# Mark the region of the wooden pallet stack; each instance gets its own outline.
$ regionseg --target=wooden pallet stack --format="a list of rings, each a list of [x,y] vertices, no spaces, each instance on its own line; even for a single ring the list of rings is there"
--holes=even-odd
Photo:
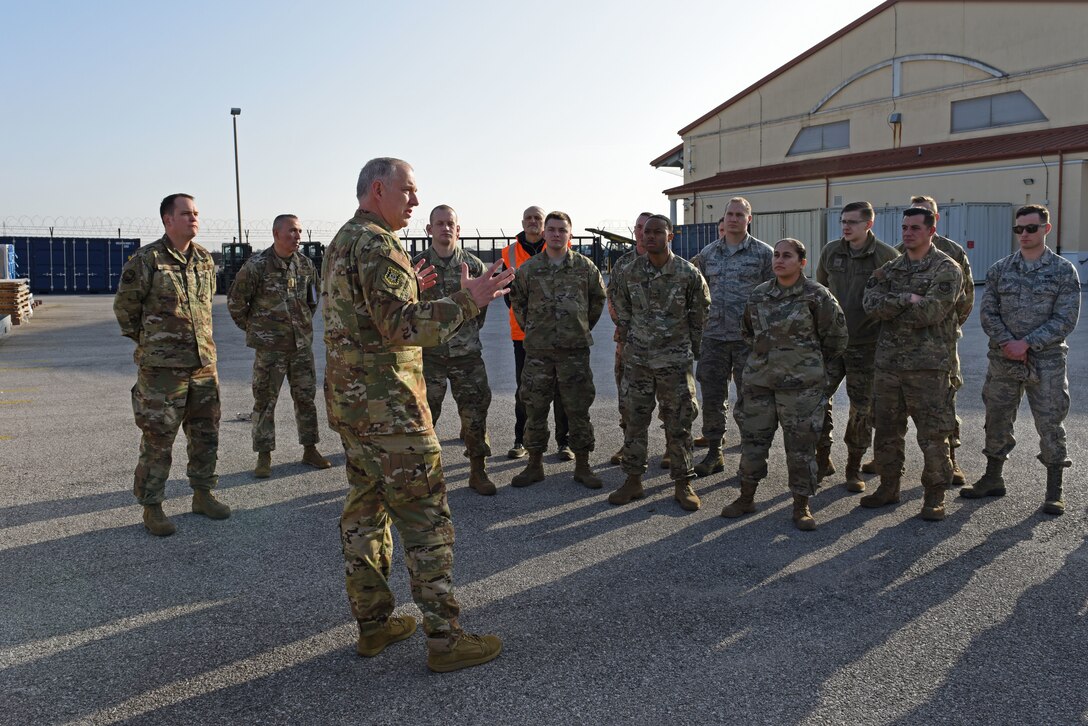
[[[22,279],[15,280],[0,280],[0,316],[10,316],[13,325],[18,325],[28,321],[33,314],[33,309],[35,305],[32,294],[30,293],[28,280]]]

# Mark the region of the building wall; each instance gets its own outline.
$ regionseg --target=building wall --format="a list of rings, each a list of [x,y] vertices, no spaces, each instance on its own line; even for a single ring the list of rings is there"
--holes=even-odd
[[[892,6],[684,134],[685,184],[726,171],[869,151],[1088,123],[1088,93],[1084,93],[1088,62],[1088,47],[1083,40],[1083,29],[1088,26],[1088,2],[912,2],[908,0]],[[737,189],[673,197],[685,200],[685,223],[709,222],[721,217],[727,198],[740,194],[751,199],[757,211],[801,210],[834,206],[835,198],[871,200],[875,205],[900,204],[912,193],[928,193],[940,200],[987,203],[1045,202],[1057,216],[1057,155],[995,163],[912,171],[899,175],[861,176],[847,179],[815,180],[760,189]],[[1020,90],[1047,116],[1044,121],[956,133],[951,132],[951,102]],[[1065,156],[1062,233],[1063,249],[1088,250],[1088,203],[1088,174],[1083,154]],[[786,155],[800,128],[844,120],[850,123],[850,148],[792,156]],[[1008,76],[994,79],[986,70],[946,60],[902,60],[920,54],[946,54],[965,57],[1000,70]],[[894,60],[899,58],[898,96],[893,96],[895,72],[889,64],[856,78],[815,109],[837,86],[867,69]],[[893,112],[903,114],[898,138],[887,117]]]

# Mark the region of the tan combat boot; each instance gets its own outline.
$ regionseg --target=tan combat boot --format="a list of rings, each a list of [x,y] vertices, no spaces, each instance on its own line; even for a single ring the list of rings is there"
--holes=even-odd
[[[526,468],[521,472],[512,478],[511,485],[515,487],[525,487],[537,482],[542,481],[545,477],[542,461],[543,452],[535,451],[528,454],[529,458]]]
[[[808,503],[809,497],[793,494],[793,506],[792,519],[797,529],[801,531],[812,531],[816,529],[816,522],[812,516]]]
[[[160,504],[153,504],[151,505],[144,505],[143,518],[144,525],[150,534],[161,537],[170,536],[176,532],[176,527],[164,513]]]
[[[427,665],[431,671],[443,673],[450,672],[486,663],[496,658],[502,651],[502,641],[495,635],[479,636],[462,632],[446,637],[433,637],[427,639],[428,653]]]
[[[950,448],[950,459],[952,466],[952,473],[951,486],[956,487],[963,487],[966,483],[965,474],[958,465],[956,459],[956,447]]]
[[[573,475],[574,480],[582,484],[589,489],[600,489],[603,485],[601,479],[594,475],[588,461],[589,451],[579,451],[574,453],[576,463]]]
[[[258,460],[254,472],[254,476],[257,478],[266,478],[270,477],[271,471],[271,451],[263,451],[258,453]]]
[[[986,470],[980,479],[972,485],[960,489],[960,496],[964,498],[1000,497],[1006,494],[1005,484],[1002,475],[1004,460],[994,457],[988,457]]]
[[[701,501],[691,485],[691,480],[675,481],[675,487],[674,498],[680,505],[683,510],[688,511],[697,511],[701,506]]]
[[[231,511],[229,506],[219,501],[210,490],[204,489],[194,489],[194,493],[192,503],[192,513],[202,514],[212,519],[225,519],[230,517]]]
[[[891,504],[896,503],[900,501],[900,480],[897,478],[893,480],[882,477],[880,483],[877,489],[874,493],[860,498],[859,505],[868,508],[877,508]]]
[[[818,467],[818,474],[817,472],[818,481],[836,473],[836,469],[830,458],[831,451],[830,447],[819,447],[816,453],[816,459]]]
[[[1060,515],[1064,513],[1065,509],[1065,504],[1063,500],[1063,465],[1047,465],[1047,476],[1046,493],[1043,508],[1044,513],[1055,515]]]
[[[623,445],[610,457],[610,464],[615,465],[620,465],[622,461]]]
[[[704,448],[709,446],[709,442],[707,438],[703,436],[699,436],[693,440],[693,446],[699,448]]]
[[[623,505],[635,500],[642,499],[645,495],[641,480],[641,476],[637,474],[628,474],[624,484],[618,489],[610,494],[608,498],[609,503],[615,505]]]
[[[869,461],[862,464],[861,468],[861,472],[867,474],[878,474],[879,470],[876,462],[875,457]]]
[[[331,462],[319,453],[315,445],[308,445],[304,447],[304,453],[302,458],[302,462],[317,469],[326,469],[331,467]]]
[[[920,516],[923,520],[932,521],[942,521],[945,517],[944,501],[945,497],[945,485],[931,485],[924,488],[924,501]]]
[[[486,472],[484,456],[478,456],[470,458],[470,471],[468,484],[471,489],[482,495],[488,496],[496,494],[496,488],[493,482],[489,478]]]
[[[850,451],[848,454],[848,460],[845,475],[845,484],[846,488],[849,492],[856,493],[864,492],[866,488],[865,482],[860,475],[860,470],[861,460],[864,452],[856,451]]]
[[[742,517],[745,514],[757,511],[754,501],[754,497],[757,487],[757,483],[749,481],[742,481],[741,486],[741,494],[735,501],[724,507],[721,513],[721,517],[732,518]]]
[[[358,655],[365,657],[374,657],[383,651],[388,645],[408,638],[417,630],[416,620],[411,616],[390,616],[378,629],[363,635],[363,623],[359,623],[360,633],[358,637],[356,649]]]
[[[724,471],[724,457],[722,451],[722,441],[710,442],[708,452],[705,458],[699,463],[695,465],[694,470],[695,474],[699,477],[705,477],[711,474]]]

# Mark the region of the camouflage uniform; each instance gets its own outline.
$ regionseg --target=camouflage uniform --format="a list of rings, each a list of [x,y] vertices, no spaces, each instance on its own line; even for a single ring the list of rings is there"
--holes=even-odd
[[[591,333],[605,306],[606,294],[601,274],[590,259],[569,248],[561,263],[552,265],[546,251],[534,256],[519,268],[510,292],[512,306],[517,322],[525,332],[526,362],[522,380],[523,396],[527,411],[525,446],[532,454],[546,449],[548,435],[547,414],[557,389],[569,422],[571,448],[577,453],[593,451],[594,437],[589,411],[595,396],[589,349],[593,342]]]
[[[1019,251],[997,262],[988,270],[980,312],[982,326],[989,338],[989,366],[982,395],[985,406],[986,456],[1004,461],[1015,445],[1013,426],[1022,396],[1026,392],[1040,441],[1039,461],[1048,466],[1069,467],[1064,424],[1070,401],[1066,368],[1068,346],[1065,341],[1075,328],[1079,318],[1081,293],[1079,277],[1073,264],[1046,248],[1038,261],[1025,261]],[[1029,344],[1028,363],[1006,359],[1000,345],[1013,340],[1024,340]]]
[[[844,238],[823,246],[815,279],[830,290],[843,310],[849,331],[849,344],[843,355],[827,362],[828,387],[822,434],[817,448],[831,449],[832,441],[832,399],[845,377],[850,405],[848,421],[844,437],[848,450],[858,456],[862,456],[872,443],[872,430],[874,362],[879,323],[866,315],[861,302],[866,282],[875,270],[898,256],[896,250],[882,242],[869,230],[864,246],[855,251]]]
[[[254,404],[252,422],[252,447],[255,452],[266,452],[276,449],[275,426],[275,408],[284,377],[288,380],[294,406],[299,443],[304,446],[315,445],[319,440],[316,405],[316,374],[312,347],[313,339],[312,320],[317,308],[314,265],[308,258],[296,251],[288,259],[281,259],[271,247],[251,256],[239,271],[228,295],[228,310],[235,323],[246,332],[246,344],[255,350],[252,386]]]
[[[350,486],[340,523],[348,596],[362,636],[380,629],[394,609],[394,597],[388,585],[391,557],[390,520],[397,528],[402,538],[413,598],[423,612],[423,624],[428,635],[445,636],[458,630],[459,605],[454,597],[451,570],[454,533],[440,461],[440,447],[427,405],[421,346],[435,346],[450,338],[464,322],[481,312],[466,290],[435,302],[420,302],[415,272],[396,234],[374,214],[360,211],[342,227],[325,251],[321,276],[327,362],[324,386],[329,425],[340,434],[347,457],[347,476]]]
[[[616,344],[614,367],[614,375],[616,384],[617,398],[621,429],[625,427],[626,413],[625,398],[623,394],[624,354],[623,350],[624,346],[621,337],[615,306],[614,298],[623,278],[623,269],[638,257],[637,249],[633,248],[619,257],[612,267],[607,287],[608,310],[611,318],[617,326],[613,336]]]
[[[622,468],[625,473],[640,475],[646,471],[647,435],[656,399],[660,404],[666,430],[672,480],[679,482],[693,480],[691,426],[698,412],[692,366],[700,351],[705,320],[710,304],[708,285],[696,268],[685,260],[670,253],[668,261],[659,269],[645,256],[635,259],[624,269],[622,278],[611,293],[625,366],[620,399],[626,402],[626,421]]]
[[[487,308],[483,308],[477,318],[467,319],[452,337],[440,345],[423,349],[423,366],[427,389],[427,398],[433,421],[436,425],[440,416],[448,379],[458,411],[466,447],[469,457],[490,456],[492,452],[486,425],[488,411],[492,398],[482,353],[479,331],[484,323]],[[438,277],[435,286],[423,292],[420,298],[425,301],[434,301],[450,296],[461,289],[461,264],[468,263],[470,277],[480,277],[484,272],[485,266],[479,258],[457,246],[449,259],[442,259],[432,246],[419,257],[435,267]]]
[[[134,476],[134,493],[142,505],[162,504],[171,464],[173,444],[179,427],[183,428],[188,442],[187,474],[192,489],[213,490],[217,485],[216,469],[220,405],[215,346],[212,333],[212,299],[215,289],[215,266],[210,254],[194,242],[186,255],[179,253],[166,236],[139,249],[124,266],[113,308],[123,335],[137,342],[134,358],[138,368],[137,382],[132,389],[132,404],[136,424],[142,431],[138,464]]]
[[[777,429],[781,423],[788,468],[789,489],[796,495],[809,497],[815,494],[818,484],[815,454],[823,423],[826,380],[826,362],[839,356],[847,349],[848,329],[844,314],[834,297],[825,287],[802,276],[795,284],[783,289],[776,279],[756,286],[744,310],[741,331],[750,350],[743,373],[744,394],[740,470],[742,484],[760,482],[767,474],[767,457]]]
[[[952,403],[955,426],[949,440],[950,448],[954,449],[960,447],[960,429],[963,421],[955,412],[955,393],[962,387],[963,382],[958,355],[958,341],[962,336],[962,326],[968,319],[974,305],[975,291],[972,271],[968,257],[963,247],[951,239],[936,234],[933,239],[934,245],[959,265],[963,276],[963,295],[958,299],[955,309],[957,324],[952,348],[954,359],[952,375],[953,394]],[[895,249],[902,254],[905,249],[901,242]]]
[[[914,421],[925,462],[921,480],[924,488],[942,491],[952,478],[948,439],[955,427],[953,375],[955,371],[956,312],[963,296],[963,277],[959,265],[932,245],[925,257],[916,262],[903,255],[882,266],[869,279],[863,299],[865,312],[881,322],[875,361],[876,366],[874,415],[875,419],[874,451],[881,480],[896,485],[901,479],[905,457],[904,443],[908,414]],[[911,293],[922,296],[923,300],[915,305],[909,302]]]
[[[748,234],[735,251],[731,251],[724,239],[719,239],[703,248],[691,261],[704,276],[711,292],[711,310],[704,329],[703,343],[696,376],[701,386],[703,407],[703,436],[711,442],[722,441],[725,432],[729,378],[733,378],[737,396],[734,418],[742,427],[743,373],[749,348],[741,336],[741,318],[750,293],[758,284],[775,278],[772,270],[773,248]]]

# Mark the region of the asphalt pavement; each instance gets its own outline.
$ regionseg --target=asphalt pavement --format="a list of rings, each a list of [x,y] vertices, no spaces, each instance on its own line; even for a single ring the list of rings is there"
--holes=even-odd
[[[658,467],[663,432],[653,427],[647,499],[615,508],[605,498],[625,477],[606,461],[621,443],[612,366],[612,326],[606,315],[594,333],[596,465],[606,488],[591,492],[572,480],[573,463],[546,456],[547,480],[522,490],[508,484],[525,463],[504,458],[512,442],[514,372],[504,304],[497,302],[484,327],[485,358],[494,395],[489,424],[495,454],[487,464],[500,492],[484,498],[470,490],[452,399],[437,426],[457,534],[455,576],[466,629],[501,635],[505,652],[491,664],[441,676],[427,671],[422,632],[369,660],[354,655],[355,630],[344,591],[337,525],[346,485],[340,441],[325,427],[320,446],[335,468],[318,472],[302,464],[287,387],[280,394],[272,479],[255,480],[248,422],[252,352],[216,296],[215,327],[223,399],[218,493],[234,510],[229,521],[212,521],[189,512],[184,436],[179,434],[165,507],[179,531],[165,540],[146,534],[130,487],[140,433],[133,423],[129,391],[135,380],[131,341],[120,336],[108,296],[45,296],[33,319],[0,342],[0,724],[603,724],[1088,724],[1088,555],[1085,487],[1088,437],[1088,326],[1082,323],[1069,342],[1072,408],[1067,425],[1072,468],[1066,473],[1066,515],[1042,515],[1045,474],[1026,401],[1015,428],[1019,444],[1006,467],[1008,496],[979,502],[949,496],[945,522],[921,521],[921,457],[911,426],[902,503],[882,510],[862,510],[841,483],[846,449],[838,442],[833,455],[839,469],[812,502],[818,530],[806,534],[793,529],[781,438],[771,450],[770,475],[757,492],[758,513],[731,521],[718,514],[736,495],[737,432],[728,430],[727,472],[695,482],[704,508],[687,514],[674,502],[667,473]],[[984,469],[981,389],[985,373],[985,341],[975,311],[960,346],[966,383],[958,398],[964,437],[959,459],[972,482]],[[392,583],[402,613],[415,615],[398,540]],[[835,432],[845,430],[846,399],[839,391]],[[325,351],[316,343],[319,375]]]

